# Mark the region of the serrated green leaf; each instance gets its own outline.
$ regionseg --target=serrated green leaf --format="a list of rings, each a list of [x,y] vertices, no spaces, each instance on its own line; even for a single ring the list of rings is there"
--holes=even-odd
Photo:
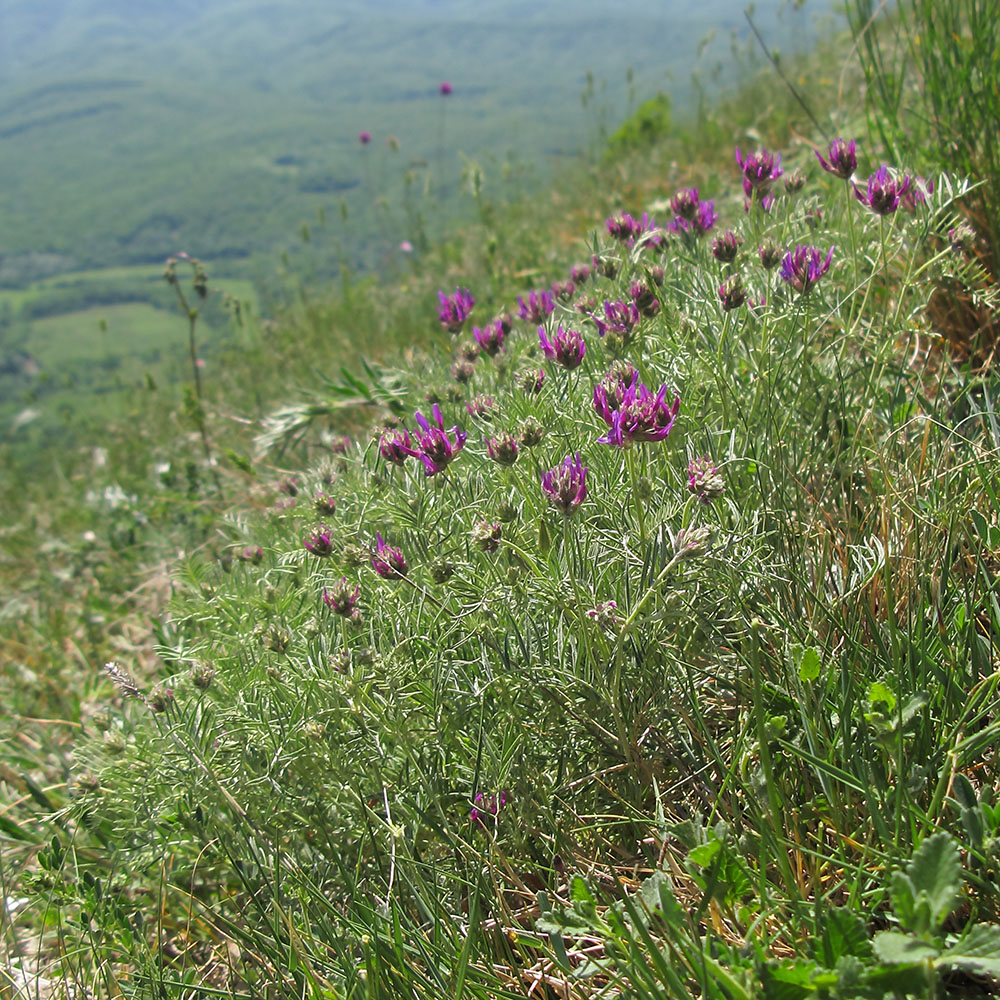
[[[811,977],[817,966],[800,960],[782,962],[781,964],[769,963],[760,971],[766,1000],[801,1000],[812,992]]]
[[[808,647],[803,650],[798,665],[798,672],[800,680],[804,682],[812,681],[816,679],[820,676],[821,668],[821,660],[819,652],[813,647]]]
[[[923,709],[929,702],[929,693],[925,691],[914,693],[904,705],[901,711],[901,721],[904,726],[915,717],[917,713]]]
[[[873,941],[874,953],[883,962],[895,965],[915,965],[934,960],[940,955],[940,949],[911,935],[893,931],[885,931],[876,935]]]
[[[962,882],[959,852],[956,844],[949,834],[942,832],[925,839],[908,866],[907,872],[917,894],[926,894],[935,928],[941,923],[954,907]]]
[[[893,911],[902,924],[907,927],[912,926],[916,908],[916,891],[911,880],[905,872],[897,871],[889,879],[889,892]]]
[[[979,924],[974,926],[968,934],[954,946],[941,954],[935,963],[936,967],[949,967],[953,966],[975,971],[995,977],[1000,977],[1000,926],[993,924]]]

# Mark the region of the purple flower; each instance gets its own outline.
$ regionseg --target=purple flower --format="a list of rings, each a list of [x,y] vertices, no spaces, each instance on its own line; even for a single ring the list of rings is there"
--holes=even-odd
[[[623,242],[634,238],[641,231],[639,222],[626,212],[606,219],[606,227],[610,236]]]
[[[376,550],[371,555],[371,564],[376,573],[382,578],[391,579],[405,576],[408,568],[406,561],[400,549],[388,545],[378,532],[376,538]]]
[[[518,454],[518,443],[517,438],[507,432],[486,440],[487,452],[490,459],[502,466],[512,466],[516,462]]]
[[[545,377],[545,370],[540,368],[537,372],[525,371],[520,372],[516,375],[515,380],[521,390],[527,394],[536,395],[540,393],[544,385]],[[583,353],[581,350],[581,360]],[[583,349],[585,352],[585,344]]]
[[[727,312],[737,308],[745,303],[747,298],[746,290],[739,274],[732,274],[723,282],[718,291],[723,310]]]
[[[358,135],[358,140],[360,144],[365,145],[369,144],[372,140],[372,134],[368,131],[361,131]]]
[[[439,318],[443,326],[451,333],[458,333],[471,313],[475,300],[467,288],[456,288],[455,295],[449,296],[441,291],[438,292],[439,304]]]
[[[676,217],[692,222],[697,218],[700,206],[698,187],[692,187],[679,190],[670,200],[670,207]]]
[[[408,430],[402,429],[391,433],[387,431],[382,434],[379,441],[379,450],[382,457],[388,462],[401,466],[405,463],[406,458],[411,454],[412,443]]]
[[[568,371],[577,367],[582,363],[586,350],[586,344],[580,332],[559,325],[551,340],[547,337],[544,327],[539,326],[538,331],[541,346],[546,357],[555,361]]]
[[[439,87],[439,92],[441,96],[448,96],[452,94],[453,88],[449,81],[442,81]]]
[[[711,246],[713,255],[719,262],[728,263],[734,262],[744,240],[730,229],[714,239]]]
[[[603,403],[608,412],[619,409],[629,389],[638,381],[639,372],[629,361],[618,361],[599,382]]]
[[[814,246],[797,245],[794,251],[787,253],[782,262],[780,274],[783,280],[801,293],[805,293],[829,270],[833,254],[833,247],[830,248],[824,261],[821,251]]]
[[[586,479],[588,467],[582,465],[580,453],[573,455],[567,455],[562,463],[542,474],[541,486],[549,501],[567,517],[573,514],[586,497]]]
[[[591,274],[591,268],[586,264],[579,264],[572,267],[570,273],[571,280],[576,284],[582,284],[590,278]]]
[[[586,613],[587,617],[591,619],[604,631],[608,631],[620,628],[624,622],[618,612],[617,601],[611,600],[606,602],[599,603],[595,608],[589,609]]]
[[[551,291],[554,297],[564,302],[569,301],[572,297],[575,291],[575,285],[571,279],[564,281],[555,281],[551,287]]]
[[[666,226],[669,231],[682,235],[702,236],[712,229],[718,218],[718,214],[714,207],[714,200],[698,202],[692,220],[679,215]]]
[[[342,577],[340,581],[330,589],[324,588],[322,595],[324,603],[335,613],[350,618],[356,617],[357,612],[355,607],[360,593],[360,586],[355,584],[353,591],[346,577]]]
[[[477,326],[472,327],[472,333],[484,354],[488,354],[493,359],[503,348],[504,339],[507,335],[504,331],[503,322],[496,318],[492,323],[488,323],[481,329]]]
[[[551,291],[544,290],[540,291],[532,291],[529,295],[527,302],[519,295],[517,299],[519,308],[518,313],[521,319],[536,324],[544,321],[555,309],[555,300]]]
[[[782,247],[772,240],[768,239],[758,247],[758,251],[761,263],[765,270],[771,270],[780,263],[784,252]]]
[[[853,187],[858,200],[876,214],[883,216],[894,213],[900,202],[909,192],[913,182],[909,175],[904,175],[902,179],[897,180],[889,174],[887,166],[883,164],[875,174],[870,175],[867,182],[867,189],[863,190],[855,183]]]
[[[634,441],[662,441],[669,435],[679,410],[680,400],[677,394],[671,406],[666,403],[667,386],[663,385],[655,396],[644,384],[639,382],[636,374],[616,409],[611,406],[612,401],[602,383],[594,387],[593,403],[596,411],[609,427],[608,433],[597,441],[619,447],[624,447]]]
[[[753,198],[756,194],[758,199],[769,193],[772,182],[785,172],[780,168],[780,154],[776,155],[769,153],[765,148],[748,155],[744,158],[737,146],[735,150],[736,159],[743,175],[743,187],[747,198]]]
[[[634,281],[630,284],[629,293],[636,307],[643,316],[652,317],[659,312],[660,304],[656,295],[644,282]]]
[[[920,177],[915,177],[910,187],[904,192],[900,192],[900,205],[912,214],[916,212],[919,205],[926,204],[926,196],[934,191],[934,182]]]
[[[508,793],[505,789],[498,793],[491,795],[487,798],[482,792],[477,793],[474,800],[475,804],[470,810],[469,816],[470,820],[474,825],[485,826],[484,821],[485,817],[495,818],[504,807],[508,799]]]
[[[468,400],[466,404],[467,411],[472,417],[487,420],[489,420],[492,412],[495,408],[495,402],[493,398],[485,395],[477,395]]]
[[[293,475],[280,480],[277,485],[279,490],[290,497],[296,497],[299,491],[299,481],[297,476]]]
[[[845,180],[850,179],[857,167],[856,142],[853,138],[849,143],[842,138],[837,138],[830,144],[828,152],[829,161],[817,150],[816,155],[825,171]]]
[[[628,343],[634,328],[638,325],[640,318],[639,310],[634,302],[627,303],[620,301],[605,301],[602,306],[606,319],[602,320],[595,315],[592,317],[597,327],[599,335],[604,338],[609,332],[620,335],[623,345]]]
[[[335,499],[325,492],[320,492],[314,496],[314,508],[319,515],[325,516],[329,516],[335,513],[336,509],[336,503]]]
[[[453,460],[464,446],[467,435],[456,426],[446,432],[439,406],[435,403],[432,410],[434,421],[433,425],[417,410],[414,418],[420,429],[420,433],[413,434],[416,447],[403,449],[410,455],[418,459],[425,465],[425,476],[432,476],[444,470]]]
[[[690,492],[707,504],[724,493],[725,483],[708,456],[690,461],[688,468],[689,475],[688,486]]]
[[[260,564],[263,558],[263,551],[260,546],[247,546],[239,553],[238,557],[241,561],[248,562],[254,565]]]
[[[320,524],[312,534],[308,535],[303,538],[303,545],[308,551],[317,556],[324,557],[328,556],[333,552],[332,536],[330,531],[326,525]]]

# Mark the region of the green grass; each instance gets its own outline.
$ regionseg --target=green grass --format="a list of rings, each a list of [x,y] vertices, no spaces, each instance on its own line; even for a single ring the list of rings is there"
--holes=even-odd
[[[25,595],[8,616],[3,694],[12,706],[2,832],[4,882],[29,902],[3,929],[10,953],[37,955],[58,989],[140,997],[471,998],[538,996],[805,1000],[809,997],[954,996],[1000,970],[996,692],[998,687],[997,380],[953,353],[934,303],[940,287],[959,280],[990,301],[982,270],[949,243],[969,182],[940,173],[926,204],[878,218],[790,138],[808,127],[767,81],[756,81],[700,127],[506,212],[484,200],[478,226],[440,246],[431,265],[393,283],[346,283],[339,298],[320,298],[300,284],[275,324],[246,332],[194,406],[142,404],[120,418],[121,458],[67,457],[60,493],[23,480],[32,501],[5,533],[4,573],[23,572]],[[543,322],[581,330],[588,350],[572,370],[542,356],[536,322],[516,318],[500,355],[476,357],[467,383],[455,379],[470,331],[598,253],[605,263]],[[681,402],[669,435],[620,447],[605,441],[619,424],[598,405],[628,361],[643,384]],[[694,182],[721,214],[708,238],[672,234],[660,251],[610,239],[603,219],[624,210],[671,220],[670,195]],[[434,400],[441,408],[454,461],[430,477],[414,456],[395,466],[380,455],[381,434],[417,431]],[[748,152],[761,142],[784,155],[773,211],[745,205],[728,138]],[[758,245],[833,247],[832,264],[805,294],[761,264]],[[636,281],[656,300],[629,336],[598,336],[603,301],[631,301]],[[437,290],[469,286],[478,301],[465,332],[450,341],[436,320]],[[540,480],[580,451],[588,488],[556,509]],[[709,241],[728,227],[743,241],[735,263],[717,260]],[[875,137],[859,135],[860,178],[884,159]],[[380,536],[406,559],[400,576],[378,572]],[[520,443],[512,466],[491,459],[490,439],[510,434]],[[112,659],[114,687],[73,670]],[[322,557],[303,545],[323,521],[332,541]],[[322,594],[340,589],[359,615],[339,615]],[[739,276],[747,301],[725,304],[718,289]],[[830,116],[849,135],[860,108],[838,108]],[[699,161],[684,153],[715,134],[719,148]],[[705,457],[715,476],[708,491],[690,476]],[[494,405],[475,416],[466,403],[485,395]],[[343,362],[361,341],[370,363]],[[798,194],[782,183],[796,170],[805,178]]]

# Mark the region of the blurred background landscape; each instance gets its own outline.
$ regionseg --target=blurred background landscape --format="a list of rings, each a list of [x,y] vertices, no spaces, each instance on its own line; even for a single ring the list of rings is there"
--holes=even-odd
[[[413,3],[235,0],[158,4],[125,0],[0,0],[0,434],[29,454],[68,435],[83,411],[95,413],[138,387],[169,384],[183,375],[186,330],[161,271],[166,256],[183,250],[209,263],[213,285],[248,313],[271,314],[290,291],[373,270],[386,274],[419,266],[420,254],[445,232],[450,221],[475,211],[473,178],[493,203],[509,202],[549,181],[561,167],[601,155],[608,133],[642,101],[667,92],[675,119],[694,118],[696,108],[755,59],[742,4],[722,0],[693,5],[634,0],[626,17],[597,0],[555,5],[428,0]],[[770,46],[786,51],[810,47],[828,6],[767,1],[753,13]],[[202,309],[201,332],[209,361],[230,327],[224,296],[213,296]],[[446,99],[438,90],[445,79],[455,88]],[[361,130],[373,134],[370,146],[358,142]]]

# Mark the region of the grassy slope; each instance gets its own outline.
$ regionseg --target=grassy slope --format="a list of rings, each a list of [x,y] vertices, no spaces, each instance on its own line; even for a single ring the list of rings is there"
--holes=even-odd
[[[512,541],[529,556],[529,574],[509,549],[493,562],[465,541],[470,520],[501,510],[506,493],[472,436],[456,473],[464,487],[453,505],[421,480],[403,481],[353,453],[339,489],[338,530],[368,536],[377,520],[406,548],[422,587],[434,559],[450,546],[460,571],[448,599],[464,603],[473,638],[551,621],[556,608],[564,625],[532,638],[535,667],[503,661],[505,680],[488,706],[483,694],[483,648],[399,588],[365,575],[365,612],[377,626],[365,637],[342,637],[351,658],[346,680],[329,666],[339,630],[312,624],[317,586],[358,570],[339,551],[334,571],[303,561],[299,538],[309,514],[232,515],[216,551],[260,540],[269,552],[261,569],[236,564],[231,576],[199,558],[179,577],[189,629],[161,624],[162,673],[179,691],[167,728],[189,748],[204,745],[202,703],[225,717],[211,758],[267,837],[305,826],[287,875],[300,903],[284,911],[335,950],[332,957],[312,940],[286,942],[248,902],[227,934],[245,936],[240,976],[268,978],[250,954],[291,972],[306,962],[299,986],[320,996],[326,976],[361,995],[450,996],[464,956],[473,955],[465,986],[474,996],[520,995],[510,970],[539,957],[530,892],[538,878],[563,900],[563,866],[590,874],[601,856],[627,881],[668,857],[684,907],[711,922],[714,936],[676,925],[665,935],[672,962],[712,995],[721,968],[736,970],[726,987],[757,988],[734,945],[759,925],[777,957],[819,933],[797,893],[878,910],[886,871],[934,821],[960,832],[956,811],[935,795],[948,768],[976,768],[978,745],[949,743],[948,726],[983,728],[990,657],[970,619],[994,583],[967,507],[984,519],[992,502],[983,459],[962,460],[977,423],[949,406],[975,406],[960,375],[940,374],[939,406],[897,361],[884,312],[895,302],[878,290],[851,346],[867,363],[836,374],[799,353],[804,314],[775,291],[780,323],[771,328],[740,311],[740,340],[724,353],[713,264],[680,257],[664,295],[667,319],[641,358],[645,378],[682,383],[685,421],[667,448],[648,455],[655,496],[649,519],[675,529],[684,517],[684,456],[721,448],[727,457],[727,488],[740,502],[712,508],[731,547],[684,576],[638,633],[650,640],[649,670],[628,662],[625,743],[614,746],[614,689],[572,637],[603,641],[559,578],[573,571],[557,533],[537,552],[545,509],[529,472]],[[163,911],[178,957],[170,975],[225,975],[185,951],[191,938],[218,939],[226,900],[213,895],[238,852],[261,848],[204,781],[183,785],[192,759],[159,741],[139,720],[124,760],[95,748],[86,759],[120,787],[110,799],[79,783],[77,793],[115,836],[165,834],[173,846],[170,881],[192,888],[181,844],[207,836],[194,809],[218,810],[206,827],[233,856],[204,854],[195,931],[181,929],[194,904],[178,895]],[[589,592],[632,610],[628,588],[648,582],[646,565],[621,556],[619,526],[642,533],[625,468],[589,442],[592,500],[577,517]],[[560,392],[534,403],[509,392],[509,369],[476,375],[501,401],[505,422],[537,414],[553,435],[543,466],[595,428],[587,396],[603,360],[593,342],[588,366],[571,379],[549,370]],[[407,337],[401,318],[433,327],[433,278],[390,307],[361,287],[343,308],[304,304],[293,319],[317,346],[337,326]],[[712,194],[735,186],[723,162],[663,183],[676,147],[618,167],[599,195],[577,188],[575,210],[594,222],[597,198],[638,207],[656,195],[693,178]],[[820,239],[838,242],[838,267],[814,298],[819,357],[838,357],[852,302],[842,207],[829,187]],[[509,270],[523,276],[480,300],[498,305],[532,278],[558,274],[573,257],[540,237],[536,228],[506,234]],[[131,813],[124,787],[142,780],[149,752],[178,772],[160,804]],[[513,790],[507,813],[483,836],[463,823],[475,788]],[[611,933],[581,888],[566,939],[583,947]],[[480,241],[473,239],[435,274],[487,287]],[[456,933],[474,899],[520,931],[504,939]],[[641,940],[629,962],[605,969],[653,997],[658,968]],[[908,699],[927,688],[933,705],[897,729],[875,682]],[[389,856],[398,867],[397,907],[403,938],[377,907]],[[211,695],[200,702],[188,684],[190,658],[212,658],[219,670]],[[107,957],[122,947],[127,924],[104,906]],[[968,859],[989,913],[988,861],[972,847]],[[531,328],[511,343],[518,367],[535,364]],[[270,892],[264,872],[246,867],[246,899]],[[410,405],[418,405],[429,376],[409,365]],[[551,206],[551,230],[573,232],[563,200]],[[412,744],[416,724],[436,733],[427,757]],[[727,222],[742,225],[738,194],[722,202]],[[940,555],[953,544],[972,556],[973,568]],[[802,670],[810,647],[820,661],[815,684]],[[440,918],[429,946],[420,924],[429,911]],[[134,887],[119,878],[114,887],[131,911]],[[81,881],[69,890],[93,907],[93,887]],[[809,233],[801,212],[788,216],[796,239]],[[297,356],[290,337],[275,346],[283,363]],[[535,702],[546,682],[563,702]],[[728,825],[699,827],[700,808]],[[654,800],[645,766],[668,792]],[[282,773],[267,771],[268,755],[281,750]],[[898,555],[879,564],[879,546],[898,545]],[[914,330],[908,319],[890,330],[904,341]],[[357,869],[338,871],[335,860],[357,855]],[[435,963],[417,956],[418,942],[434,949]],[[939,582],[926,594],[919,582],[924,571]],[[820,398],[841,407],[830,424]],[[868,381],[885,363],[896,378]],[[334,778],[350,773],[363,797]],[[882,260],[873,252],[862,265],[876,273]],[[430,381],[447,379],[440,360]],[[587,717],[607,728],[597,739]],[[632,783],[628,759],[643,773]]]

